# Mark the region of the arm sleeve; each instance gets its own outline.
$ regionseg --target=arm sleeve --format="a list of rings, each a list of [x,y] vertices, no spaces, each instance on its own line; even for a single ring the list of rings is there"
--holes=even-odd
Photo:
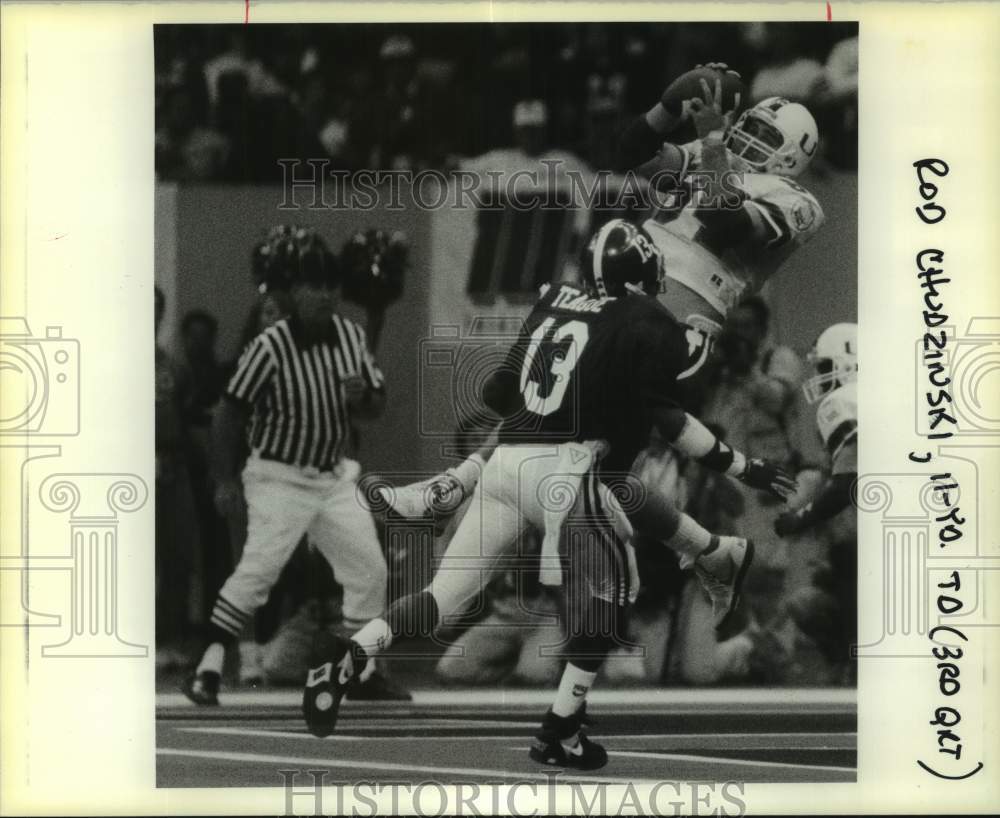
[[[228,384],[225,395],[244,404],[252,405],[258,401],[265,388],[274,376],[276,369],[276,364],[269,344],[263,333],[254,338],[240,357],[237,367]]]
[[[801,527],[806,528],[823,522],[830,519],[848,506],[851,501],[851,488],[857,477],[856,473],[849,473],[846,472],[832,475],[821,488],[816,496],[811,502],[795,513],[798,518]]]
[[[619,169],[623,171],[636,168],[644,163],[660,149],[663,139],[648,123],[644,115],[640,114],[632,119],[626,126],[620,135],[618,149],[618,161]]]

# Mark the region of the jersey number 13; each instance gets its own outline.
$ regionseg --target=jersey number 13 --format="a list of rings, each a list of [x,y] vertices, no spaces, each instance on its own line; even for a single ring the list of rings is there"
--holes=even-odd
[[[562,403],[574,368],[589,338],[589,330],[585,321],[573,320],[557,326],[555,317],[549,317],[542,322],[532,334],[523,361],[520,378],[520,389],[526,408],[537,415],[546,416],[558,410]],[[535,361],[540,352],[543,361],[549,361],[548,370],[541,373],[535,366]],[[531,377],[542,373],[548,383],[544,385]]]

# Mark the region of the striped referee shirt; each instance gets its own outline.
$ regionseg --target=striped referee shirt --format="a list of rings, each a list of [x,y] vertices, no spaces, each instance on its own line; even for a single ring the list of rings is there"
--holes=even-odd
[[[249,434],[250,448],[265,458],[303,467],[315,467],[323,471],[331,470],[342,456],[350,434],[349,413],[343,386],[345,379],[360,375],[373,390],[382,390],[384,379],[367,347],[363,330],[356,323],[335,314],[326,339],[308,341],[295,319],[283,319],[257,336],[244,351],[226,390],[228,396],[251,406],[253,413]]]

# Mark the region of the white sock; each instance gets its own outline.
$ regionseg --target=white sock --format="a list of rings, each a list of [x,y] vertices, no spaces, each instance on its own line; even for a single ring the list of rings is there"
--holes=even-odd
[[[363,627],[350,638],[361,646],[369,657],[374,657],[388,649],[392,642],[392,633],[386,620],[376,617]]]
[[[561,717],[569,717],[576,713],[582,705],[598,673],[583,670],[567,661],[552,708],[554,715]]]
[[[225,648],[222,643],[215,642],[209,645],[205,651],[195,673],[208,672],[213,672],[221,675],[225,657]]]
[[[686,514],[681,514],[678,528],[672,537],[664,541],[665,545],[680,556],[680,568],[685,569],[690,568],[703,551],[710,546],[712,539],[711,533]]]

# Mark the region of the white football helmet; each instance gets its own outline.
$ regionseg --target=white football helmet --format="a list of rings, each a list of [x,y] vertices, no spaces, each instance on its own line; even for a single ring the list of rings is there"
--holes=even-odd
[[[805,381],[802,388],[808,403],[813,404],[826,394],[843,385],[856,381],[858,368],[857,351],[857,325],[853,323],[839,323],[829,327],[821,333],[808,357],[816,374]]]
[[[743,112],[726,136],[726,148],[751,170],[793,177],[799,175],[807,167],[818,147],[818,130],[814,118],[804,106],[779,97],[770,97]]]

